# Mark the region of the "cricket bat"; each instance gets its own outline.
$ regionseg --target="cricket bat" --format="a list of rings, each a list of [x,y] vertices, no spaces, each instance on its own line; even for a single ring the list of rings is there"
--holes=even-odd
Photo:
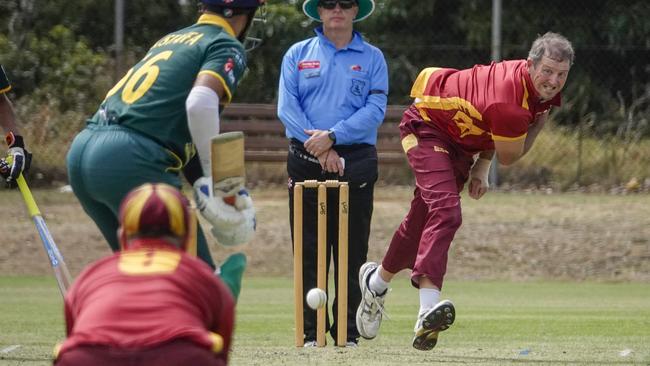
[[[240,131],[234,131],[220,134],[211,139],[211,158],[212,176],[215,187],[215,196],[220,193],[225,194],[224,201],[233,206],[235,202],[236,188],[245,186],[245,169],[244,146],[244,133]]]
[[[62,296],[64,296],[72,283],[72,278],[62,255],[52,237],[38,207],[35,202],[31,192],[22,174],[16,179],[16,181],[27,207],[28,211],[34,222],[42,242],[44,248],[48,256],[50,263],[55,275]]]

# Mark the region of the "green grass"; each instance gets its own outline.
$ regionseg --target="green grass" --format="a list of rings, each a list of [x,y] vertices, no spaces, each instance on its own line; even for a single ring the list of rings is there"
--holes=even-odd
[[[637,140],[625,140],[618,137],[605,137],[586,134],[580,143],[578,130],[560,127],[549,124],[539,136],[530,152],[522,160],[511,167],[500,167],[501,181],[526,186],[533,185],[541,185],[550,186],[556,189],[565,190],[576,184],[580,186],[585,186],[596,184],[602,187],[610,187],[625,183],[635,178],[642,182],[646,178],[650,178],[650,139],[646,138]]]
[[[415,351],[410,344],[418,297],[403,275],[395,280],[386,304],[391,319],[384,321],[380,334],[374,341],[362,341],[358,349],[340,349],[329,346],[323,349],[301,349],[293,347],[293,317],[291,280],[286,278],[246,278],[238,308],[235,347],[232,357],[232,365],[427,365],[436,364],[457,365],[650,365],[650,283],[620,283],[616,284],[547,282],[519,283],[493,282],[448,282],[443,293],[456,302],[458,320],[449,331],[442,333],[437,347],[431,352]],[[49,365],[52,344],[62,339],[64,332],[61,300],[54,279],[47,277],[0,277],[0,284],[0,365]],[[11,352],[1,352],[12,345],[21,345]],[[620,355],[625,349],[630,353],[626,356]]]

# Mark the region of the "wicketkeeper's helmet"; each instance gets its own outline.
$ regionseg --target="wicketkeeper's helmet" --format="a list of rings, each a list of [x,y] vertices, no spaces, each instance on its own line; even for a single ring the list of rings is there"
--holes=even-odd
[[[121,203],[119,215],[120,229],[120,240],[122,249],[128,249],[131,241],[140,238],[168,238],[167,242],[186,251],[194,238],[192,226],[194,218],[190,212],[188,200],[179,190],[167,184],[161,183],[152,184],[148,183],[136,188],[129,193]]]

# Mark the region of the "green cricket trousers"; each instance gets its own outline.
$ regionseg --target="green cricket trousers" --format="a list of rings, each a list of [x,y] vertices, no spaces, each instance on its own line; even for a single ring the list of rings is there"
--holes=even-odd
[[[119,207],[122,199],[134,188],[145,183],[166,183],[181,189],[180,170],[180,159],[157,142],[131,129],[117,125],[106,125],[88,124],[86,128],[75,137],[67,156],[67,164],[69,180],[73,190],[86,213],[94,220],[113,251],[119,251],[119,244],[117,235]],[[199,225],[197,225],[197,255],[214,269],[215,265],[210,254],[205,237]]]

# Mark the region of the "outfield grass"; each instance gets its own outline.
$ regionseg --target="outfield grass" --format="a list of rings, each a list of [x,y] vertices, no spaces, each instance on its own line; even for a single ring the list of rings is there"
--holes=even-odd
[[[239,301],[235,346],[232,358],[232,365],[429,365],[433,364],[460,365],[650,365],[650,283],[619,283],[615,284],[542,282],[526,283],[488,282],[448,282],[444,294],[456,302],[458,320],[450,330],[441,334],[438,346],[431,352],[415,351],[410,345],[415,314],[417,310],[417,292],[408,286],[406,277],[397,278],[387,300],[387,309],[391,320],[385,320],[379,336],[373,341],[361,341],[358,349],[340,349],[329,346],[323,349],[298,349],[293,346],[293,325],[292,292],[290,278],[247,278]],[[62,303],[54,279],[47,277],[1,277],[0,282],[0,365],[48,365],[52,347],[63,335]]]

